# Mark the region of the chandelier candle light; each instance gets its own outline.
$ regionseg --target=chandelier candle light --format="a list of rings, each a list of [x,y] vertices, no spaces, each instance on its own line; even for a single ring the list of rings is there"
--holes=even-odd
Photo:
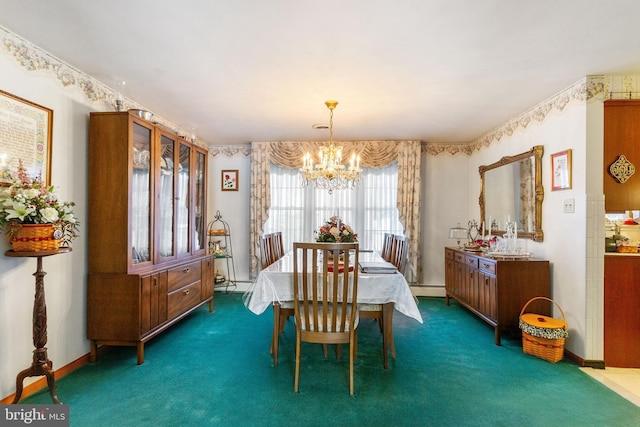
[[[353,153],[350,159],[348,169],[342,163],[342,147],[335,146],[333,142],[333,111],[339,102],[334,100],[330,100],[325,102],[330,111],[330,127],[329,125],[330,136],[329,145],[321,147],[319,153],[319,161],[315,166],[310,153],[308,151],[303,157],[303,165],[300,169],[300,173],[302,178],[302,186],[305,187],[310,181],[314,182],[315,188],[327,189],[331,195],[334,189],[351,189],[356,187],[362,170],[360,167],[360,156]]]

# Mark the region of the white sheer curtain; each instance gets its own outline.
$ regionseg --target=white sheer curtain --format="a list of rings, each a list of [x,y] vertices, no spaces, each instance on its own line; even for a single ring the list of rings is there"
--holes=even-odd
[[[330,194],[325,190],[317,190],[311,185],[302,189],[298,170],[280,167],[270,164],[270,177],[271,203],[268,214],[269,218],[264,227],[264,234],[280,230],[283,234],[283,243],[286,251],[291,248],[294,241],[315,241],[315,231],[330,217],[337,214],[358,233],[361,249],[381,250],[384,232],[402,234],[403,228],[399,220],[399,213],[397,207],[397,187],[398,171],[397,162],[388,166],[379,168],[365,168],[358,187],[354,190],[337,190]]]

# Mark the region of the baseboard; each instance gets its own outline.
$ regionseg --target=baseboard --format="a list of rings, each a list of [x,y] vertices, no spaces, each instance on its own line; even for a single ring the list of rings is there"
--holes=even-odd
[[[410,287],[411,291],[414,296],[435,297],[446,297],[446,291],[444,287],[438,286],[432,286],[412,285]]]
[[[594,369],[605,369],[605,362],[602,360],[594,360],[584,359],[569,351],[565,349],[564,356],[568,359],[572,361],[581,367],[590,367]]]
[[[54,371],[54,377],[56,381],[81,367],[89,362],[89,354],[87,354],[66,365],[59,368]],[[21,396],[21,400],[43,389],[48,387],[45,375],[42,376],[35,381],[24,386]],[[11,404],[15,397],[15,393],[14,393],[0,400],[0,404]]]

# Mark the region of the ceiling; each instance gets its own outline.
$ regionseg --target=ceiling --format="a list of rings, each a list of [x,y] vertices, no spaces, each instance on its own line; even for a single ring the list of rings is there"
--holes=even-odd
[[[84,1],[74,0],[0,0],[0,24],[74,67],[114,88],[117,81],[126,81],[125,95],[163,118],[181,126],[196,127],[197,137],[213,145],[282,140],[328,140],[328,131],[312,129],[312,124],[327,124],[330,118],[325,99],[340,101],[334,112],[334,140],[416,139],[441,144],[469,142],[590,74],[640,74],[640,3],[636,0],[474,0],[268,0],[135,0]]]

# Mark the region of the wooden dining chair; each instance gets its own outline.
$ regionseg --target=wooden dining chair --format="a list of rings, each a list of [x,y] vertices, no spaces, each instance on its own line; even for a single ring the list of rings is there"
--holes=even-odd
[[[391,260],[391,256],[393,245],[394,235],[391,233],[385,233],[384,235],[382,251],[381,252],[381,256],[385,261],[389,261]]]
[[[264,269],[270,265],[274,262],[273,255],[273,235],[270,233],[264,234],[260,237],[260,248],[261,268]]]
[[[272,254],[274,262],[281,258],[285,254],[284,250],[282,236],[282,232],[278,231],[272,233]]]
[[[396,267],[401,274],[404,274],[404,272],[407,260],[408,242],[407,237],[399,235],[394,235],[393,238],[392,253],[389,262],[396,266]]]
[[[385,307],[383,304],[360,304],[359,309],[361,318],[375,319],[378,323],[381,332],[383,336],[383,365],[384,369],[388,369],[388,361],[387,348],[389,349],[394,360],[396,357],[395,345],[393,335],[393,311],[392,306]],[[392,263],[398,270],[400,274],[404,274],[404,270],[406,265],[406,260],[408,244],[406,237],[400,235],[388,234],[391,236],[389,244],[390,247],[387,261]],[[385,242],[387,237],[385,234]],[[386,313],[382,313],[386,309]]]
[[[273,356],[274,362],[274,366],[278,365],[279,338],[283,331],[287,321],[294,313],[293,304],[291,301],[273,302],[273,309],[274,319],[270,352]],[[263,235],[260,240],[261,263],[263,269],[274,263],[284,255],[282,236],[282,232],[274,232]]]
[[[293,265],[294,306],[296,333],[296,354],[294,391],[299,392],[299,380],[302,342],[320,343],[324,345],[325,358],[327,355],[327,344],[338,344],[337,355],[341,356],[340,345],[349,343],[349,394],[354,395],[354,363],[357,347],[357,328],[359,321],[357,304],[350,303],[357,301],[359,251],[359,243],[293,243]],[[343,265],[338,262],[341,252],[345,253]]]

